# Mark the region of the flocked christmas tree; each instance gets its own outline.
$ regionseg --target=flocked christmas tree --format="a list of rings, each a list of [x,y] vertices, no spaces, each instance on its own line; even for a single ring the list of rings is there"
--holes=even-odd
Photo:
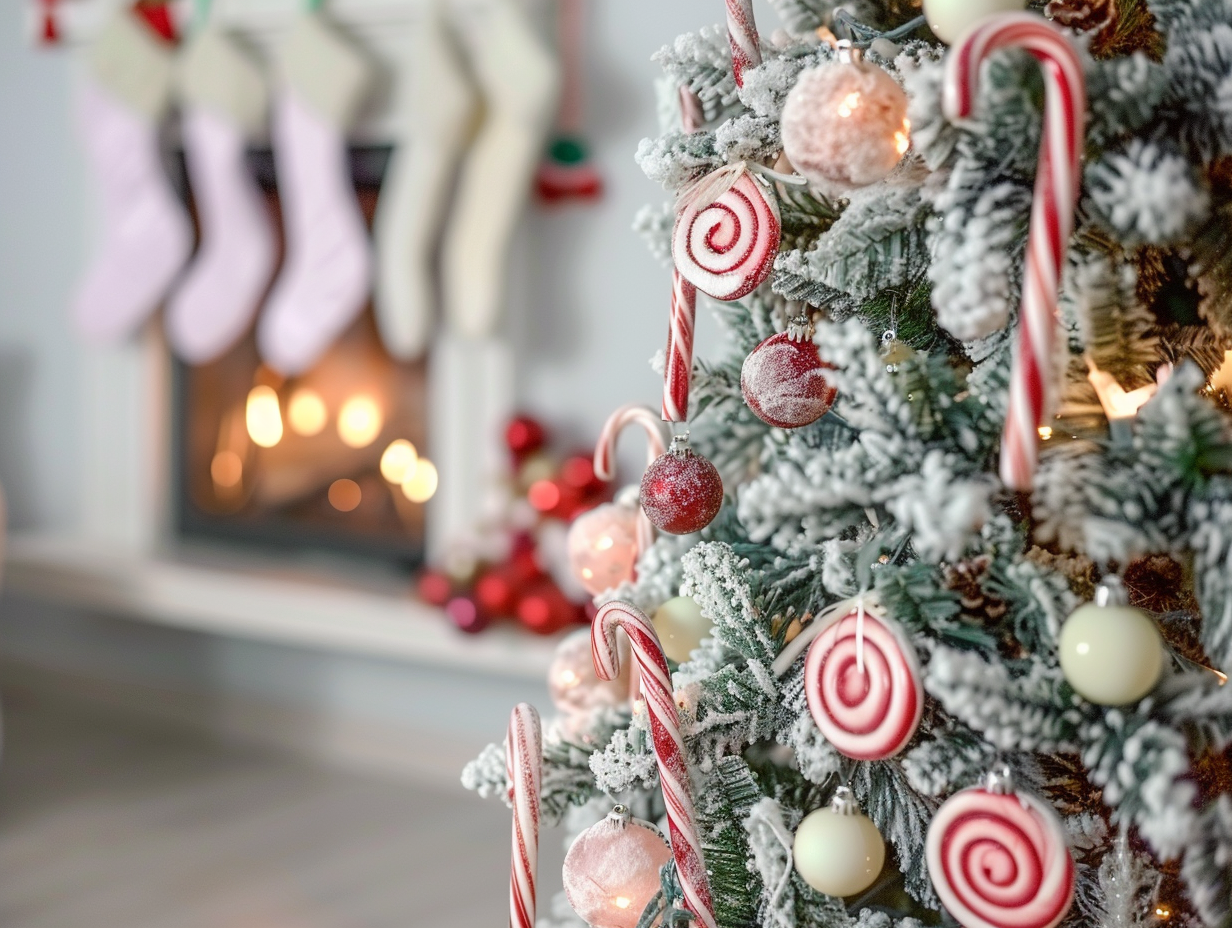
[[[676,198],[637,223],[676,275],[663,416],[692,430],[649,469],[640,489],[647,516],[660,527],[701,533],[632,538],[626,502],[611,505],[612,535],[588,525],[586,570],[641,549],[636,574],[602,595],[595,629],[563,644],[549,681],[560,714],[542,729],[526,707],[515,713],[506,747],[492,746],[464,772],[467,785],[515,804],[514,924],[534,921],[534,843],[539,814],[579,835],[566,861],[566,891],[539,924],[606,926],[921,926],[951,919],[968,928],[1232,926],[1232,657],[1232,424],[1221,366],[1232,343],[1232,3],[1227,0],[1052,0],[1015,13],[1013,0],[926,0],[923,24],[918,0],[774,0],[782,26],[757,38],[747,3],[730,0],[728,25],[681,37],[661,51],[664,131],[639,149],[639,164]],[[691,361],[695,291],[708,294],[732,337],[725,358]],[[664,824],[672,851],[642,820]],[[627,666],[641,668],[631,704]],[[712,522],[717,475],[726,495]]]

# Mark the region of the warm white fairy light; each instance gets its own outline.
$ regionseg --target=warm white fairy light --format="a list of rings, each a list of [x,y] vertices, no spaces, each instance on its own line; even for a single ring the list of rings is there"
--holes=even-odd
[[[861,104],[861,94],[858,92],[852,92],[845,97],[841,102],[838,108],[838,115],[844,118],[850,118]]]
[[[436,467],[429,459],[420,457],[412,472],[405,478],[401,485],[402,492],[407,499],[414,503],[424,503],[431,499],[435,494],[439,484],[439,475]]]
[[[337,428],[339,436],[346,446],[357,449],[367,447],[378,437],[384,424],[384,418],[380,406],[371,396],[357,395],[349,398],[344,402],[339,412]]]
[[[320,394],[310,388],[300,388],[291,395],[288,405],[288,421],[292,431],[303,437],[312,437],[323,431],[328,421],[328,411],[325,403]]]
[[[397,439],[389,444],[383,453],[380,462],[380,470],[384,478],[391,483],[401,485],[414,471],[418,462],[418,454],[414,444],[404,439]]]
[[[272,448],[280,442],[283,436],[283,426],[278,396],[274,389],[266,385],[258,385],[249,392],[246,404],[246,425],[248,433],[253,442],[262,448]]]

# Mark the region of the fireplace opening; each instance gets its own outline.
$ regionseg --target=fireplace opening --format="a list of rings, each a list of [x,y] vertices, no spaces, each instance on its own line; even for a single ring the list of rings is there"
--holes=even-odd
[[[285,378],[261,362],[252,330],[219,360],[198,367],[172,362],[172,487],[176,528],[182,539],[233,543],[284,551],[314,550],[364,556],[413,567],[422,562],[426,502],[435,492],[438,476],[427,446],[427,360],[409,364],[393,360],[382,347],[370,305],[308,373]],[[391,150],[385,146],[351,149],[352,173],[361,206],[369,225]],[[265,194],[276,229],[282,229],[273,157],[268,149],[250,152],[250,164]]]

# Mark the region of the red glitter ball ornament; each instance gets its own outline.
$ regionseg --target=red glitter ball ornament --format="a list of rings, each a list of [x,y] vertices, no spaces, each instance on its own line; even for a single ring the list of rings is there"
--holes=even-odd
[[[471,597],[463,595],[452,599],[445,605],[445,612],[456,627],[461,631],[468,634],[476,634],[484,630],[490,622],[489,616],[482,611],[475,600]]]
[[[670,534],[683,535],[699,531],[711,523],[720,510],[723,500],[723,485],[718,471],[710,461],[692,451],[686,435],[673,437],[670,449],[647,468],[641,481],[640,496],[642,508],[651,522],[661,530]]]
[[[528,416],[518,416],[511,421],[506,430],[505,437],[507,447],[512,454],[519,458],[526,456],[542,448],[546,440],[546,430],[538,421]]]
[[[746,404],[760,419],[777,428],[790,429],[799,428],[817,421],[829,411],[837,395],[837,390],[828,383],[823,371],[836,369],[821,358],[813,340],[813,328],[807,317],[801,317],[792,322],[787,331],[764,340],[747,358],[742,368],[741,387]]]

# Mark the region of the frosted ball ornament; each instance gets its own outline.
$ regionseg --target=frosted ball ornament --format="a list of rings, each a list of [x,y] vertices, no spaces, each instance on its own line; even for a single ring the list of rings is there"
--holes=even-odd
[[[645,908],[660,889],[660,869],[672,856],[667,842],[652,825],[633,819],[627,807],[617,805],[607,818],[583,832],[573,843],[565,858],[563,870],[563,884],[569,903],[581,919],[594,928],[636,928]]]
[[[1078,693],[1090,702],[1105,706],[1120,706],[1140,701],[1155,688],[1164,670],[1165,650],[1163,640],[1154,622],[1142,611],[1129,605],[1125,588],[1119,577],[1111,576],[1102,581],[1096,593],[1096,601],[1078,608],[1063,625],[1059,640],[1059,659],[1065,678]]]
[[[622,657],[622,674],[614,681],[603,681],[595,674],[591,646],[591,633],[589,629],[580,629],[564,638],[557,647],[548,672],[548,687],[553,704],[562,713],[585,713],[599,706],[628,706],[630,686],[628,668],[632,663]]]
[[[910,127],[907,96],[885,71],[861,60],[859,49],[850,48],[850,43],[840,43],[838,59],[802,73],[787,97],[781,119],[781,134],[785,153],[794,168],[824,194],[833,198],[884,179],[897,165],[910,147]]]
[[[713,626],[710,620],[702,615],[701,608],[693,598],[688,596],[680,596],[664,602],[653,614],[652,623],[659,637],[664,653],[670,660],[681,663],[689,660],[692,651],[698,647],[703,639],[711,637]]]
[[[843,898],[863,892],[873,885],[884,866],[886,854],[884,840],[871,820],[861,812],[849,788],[839,787],[829,808],[816,810],[805,817],[796,830],[793,848],[793,855],[796,871],[812,888],[827,895]]]
[[[824,372],[835,368],[821,359],[817,346],[813,342],[814,329],[807,315],[794,320],[785,332],[775,335],[764,341],[747,357],[742,367],[741,390],[747,406],[757,417],[776,428],[793,429],[809,425],[823,417],[830,410],[838,392],[827,380]]]
[[[700,531],[712,522],[721,508],[723,500],[723,485],[718,471],[710,461],[692,451],[687,433],[674,437],[668,451],[651,464],[643,474],[640,491],[642,509],[653,525],[668,534],[683,535]]]
[[[605,503],[576,518],[568,531],[567,548],[571,570],[586,591],[592,595],[597,595],[624,582],[633,580],[638,553],[636,508],[618,503]]]
[[[1022,11],[1026,6],[1026,0],[924,0],[923,11],[929,27],[937,38],[948,44],[952,44],[977,22],[993,14]]]

